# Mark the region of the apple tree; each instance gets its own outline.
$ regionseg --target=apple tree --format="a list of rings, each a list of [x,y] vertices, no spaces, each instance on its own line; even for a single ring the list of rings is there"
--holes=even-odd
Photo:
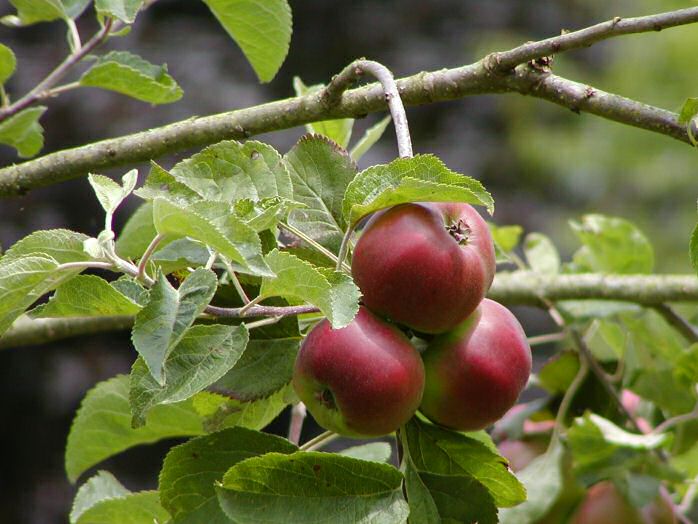
[[[698,512],[698,326],[675,305],[698,302],[696,274],[653,274],[655,249],[634,223],[599,211],[570,222],[579,244],[567,262],[547,235],[496,221],[495,198],[477,179],[456,172],[433,154],[414,154],[405,107],[489,94],[517,93],[695,145],[696,99],[689,98],[678,114],[554,74],[551,57],[605,40],[698,23],[698,7],[633,18],[621,18],[488,54],[474,64],[419,73],[396,80],[385,65],[359,58],[320,86],[294,82],[295,97],[219,114],[198,117],[65,150],[44,153],[41,117],[64,91],[98,88],[153,104],[177,103],[183,91],[169,71],[129,51],[110,49],[157,0],[9,0],[14,10],[0,21],[15,27],[51,22],[65,24],[69,55],[26,94],[3,88],[17,67],[13,50],[0,43],[0,142],[27,160],[0,168],[0,198],[82,177],[103,209],[101,232],[95,236],[63,228],[29,231],[0,256],[0,348],[17,348],[81,335],[130,330],[134,361],[130,372],[93,385],[75,415],[65,448],[66,482],[80,484],[68,519],[74,524],[179,522],[490,523],[691,522]],[[271,82],[284,61],[292,37],[292,12],[287,0],[202,0],[244,54],[261,82]],[[118,453],[172,437],[187,439],[169,450],[152,490],[131,491],[99,464]],[[531,305],[549,313],[556,332],[529,338],[507,306]],[[398,147],[395,160],[359,170],[357,162],[386,132],[392,122]],[[255,135],[304,125],[306,133],[286,152],[254,139]],[[388,110],[390,114],[352,141],[354,119]],[[127,198],[140,203],[123,228],[114,227],[114,216]],[[555,355],[533,369],[531,347],[554,343]],[[278,435],[264,429],[284,411],[290,411],[288,434]],[[326,431],[301,443],[302,425],[311,415]],[[97,30],[87,37],[77,28],[78,17],[95,17]],[[690,240],[688,263],[698,270],[698,227]],[[165,166],[162,156],[195,148],[195,154]],[[330,452],[327,446],[339,436],[357,439],[355,444]],[[124,173],[116,180],[99,173],[117,167]],[[149,161],[147,174],[130,168]],[[365,76],[379,81],[355,86]]]

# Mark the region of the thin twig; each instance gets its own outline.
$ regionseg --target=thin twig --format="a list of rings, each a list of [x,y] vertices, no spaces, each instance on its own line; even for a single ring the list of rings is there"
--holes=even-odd
[[[558,439],[565,426],[564,420],[568,412],[575,395],[581,386],[587,375],[589,370],[589,366],[586,359],[580,359],[580,367],[572,382],[565,393],[560,403],[556,417],[554,429],[549,444],[549,449],[553,446]]]
[[[0,122],[19,112],[34,103],[38,100],[46,97],[51,88],[59,82],[69,71],[74,66],[84,58],[88,54],[104,42],[108,37],[114,20],[108,18],[102,28],[94,34],[92,38],[73,52],[46,77],[30,91],[25,95],[9,106],[0,110]]]
[[[150,258],[162,240],[164,239],[165,235],[158,233],[151,241],[139,262],[137,272],[134,278],[141,279],[146,275],[146,270],[147,264]]]
[[[331,431],[326,431],[308,441],[299,447],[300,450],[305,451],[313,451],[320,448],[341,436]]]
[[[377,62],[363,59],[359,59],[353,62],[333,78],[319,96],[323,103],[330,107],[338,103],[342,95],[350,85],[363,75],[369,73],[381,83],[392,118],[397,138],[399,157],[413,157],[411,139],[405,109],[395,79],[389,69]]]
[[[563,332],[554,332],[556,333],[551,333],[529,337],[527,339],[529,346],[533,346],[557,342],[567,339],[567,334]]]
[[[669,324],[679,332],[689,343],[693,344],[698,343],[698,332],[695,327],[680,315],[670,306],[666,304],[660,304],[654,308],[664,319]]]
[[[493,53],[484,59],[491,70],[506,71],[531,60],[548,56],[570,50],[588,47],[597,42],[618,36],[648,32],[654,32],[673,27],[694,23],[698,21],[698,8],[692,7],[683,9],[646,16],[623,19],[619,17],[576,31],[564,33],[558,36],[539,41],[524,44],[508,51]]]
[[[353,230],[353,226],[349,225],[344,235],[341,243],[336,266],[336,270],[339,271],[343,268],[345,264],[344,261],[348,253],[350,242],[351,237]]]
[[[296,236],[327,257],[334,263],[337,264],[339,258],[333,253],[297,228],[289,224],[279,222],[278,224],[279,228],[284,229]],[[350,272],[350,267],[345,264],[344,269]]]
[[[664,421],[655,427],[650,433],[657,434],[662,433],[680,424],[694,420],[698,419],[698,402],[691,412],[675,416],[668,419]]]
[[[299,445],[303,424],[307,411],[304,403],[300,402],[292,406],[288,435],[288,440],[294,444]]]
[[[241,299],[244,304],[249,304],[250,300],[244,289],[241,284],[235,272],[230,263],[227,259],[223,258],[223,262],[231,282]]]
[[[71,262],[60,264],[56,269],[57,271],[69,269],[79,269],[77,268],[88,269],[92,268],[95,269],[99,269],[114,270],[114,265],[110,262],[88,261],[79,261],[75,262]]]
[[[295,315],[318,312],[320,308],[310,305],[288,306],[265,306],[255,305],[246,310],[241,314],[242,308],[227,308],[208,305],[204,313],[217,317],[228,318],[272,317],[282,317],[291,315]]]
[[[282,316],[274,316],[276,317],[271,317],[260,320],[253,322],[245,323],[246,328],[249,330],[277,323],[284,317]]]

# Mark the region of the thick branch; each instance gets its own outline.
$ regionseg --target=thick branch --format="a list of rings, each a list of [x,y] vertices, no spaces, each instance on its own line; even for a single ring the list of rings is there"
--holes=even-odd
[[[622,35],[650,32],[693,23],[698,21],[698,7],[692,7],[684,9],[647,16],[623,19],[619,17],[573,32],[566,32],[559,36],[525,44],[508,51],[491,53],[486,59],[490,68],[502,71],[507,70],[531,60],[578,48],[588,47],[597,42]]]
[[[508,305],[530,305],[547,309],[547,305],[542,300],[553,301],[571,299],[600,299],[628,301],[652,307],[668,302],[698,302],[698,278],[692,275],[606,275],[596,274],[544,275],[526,271],[518,271],[510,273],[499,272],[488,294],[490,298]],[[0,349],[45,343],[73,336],[129,329],[134,321],[131,317],[44,319],[32,320],[22,316],[0,340]],[[284,315],[316,312],[317,308],[309,305],[280,307],[258,305],[249,309],[245,317],[278,317]],[[221,317],[239,317],[240,308],[219,308],[210,305],[206,311],[209,315]]]
[[[607,275],[591,273],[587,274],[546,275],[525,271],[517,271],[512,273],[501,272],[497,273],[494,283],[488,294],[490,298],[509,305],[528,305],[544,307],[540,299],[554,301],[580,299],[600,299],[632,302],[646,306],[656,306],[666,302],[698,302],[698,278],[692,275]]]
[[[628,125],[660,133],[690,144],[685,126],[679,123],[677,114],[581,84],[523,64],[512,71],[510,65],[548,54],[556,43],[560,46],[557,52],[591,44],[601,39],[628,33],[654,30],[698,21],[698,7],[668,13],[611,22],[576,32],[520,47],[487,57],[477,63],[457,68],[421,73],[396,81],[404,105],[411,106],[456,99],[478,94],[516,92],[551,101],[577,112],[583,111]],[[51,154],[19,164],[0,169],[0,196],[10,196],[112,167],[141,162],[186,149],[207,145],[226,139],[242,139],[262,133],[294,127],[315,121],[349,117],[357,118],[373,112],[384,111],[387,106],[382,87],[378,83],[344,92],[336,104],[330,106],[320,93],[268,103],[245,109],[177,122],[166,126]]]

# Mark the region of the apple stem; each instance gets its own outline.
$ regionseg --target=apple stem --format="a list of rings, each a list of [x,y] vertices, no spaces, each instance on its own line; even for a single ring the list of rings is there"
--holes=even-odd
[[[334,440],[340,437],[340,435],[331,431],[327,431],[311,439],[299,447],[300,450],[305,451],[313,451],[320,448]]]
[[[413,156],[412,146],[408,123],[405,110],[397,84],[391,71],[383,65],[372,60],[359,59],[350,64],[338,74],[334,76],[330,82],[320,94],[321,100],[326,106],[330,107],[339,103],[342,93],[347,90],[350,85],[362,75],[368,73],[377,79],[381,85],[391,114],[395,129],[399,156],[403,158],[409,158]]]
[[[341,243],[336,266],[336,271],[341,271],[344,266],[344,260],[347,255],[349,247],[351,235],[353,231],[353,226],[349,225],[346,231]]]
[[[288,440],[294,444],[298,445],[300,440],[303,425],[307,410],[305,405],[302,401],[292,406],[290,423],[289,425]]]

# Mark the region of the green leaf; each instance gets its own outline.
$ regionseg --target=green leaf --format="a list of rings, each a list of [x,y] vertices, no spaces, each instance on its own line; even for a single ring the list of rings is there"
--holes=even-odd
[[[55,273],[58,265],[52,258],[41,256],[27,256],[25,257],[0,260],[0,335],[10,327],[16,318],[24,312],[43,292],[44,288],[43,283],[48,280],[51,275]]]
[[[93,174],[88,174],[88,180],[94,191],[102,207],[108,215],[112,215],[117,208],[123,201],[133,190],[136,186],[138,170],[132,169],[122,177],[122,186],[111,179],[103,175]]]
[[[293,369],[301,338],[297,337],[262,340],[254,339],[250,340],[242,356],[230,371],[218,381],[216,385],[232,393],[235,398],[245,401],[263,398],[277,391],[289,383],[292,377]]]
[[[62,229],[55,229],[51,230],[39,230],[21,239],[8,249],[2,260],[7,260],[28,255],[48,256],[60,264],[90,260],[89,256],[83,251],[83,242],[89,238],[84,234]]]
[[[95,0],[95,8],[100,15],[112,17],[116,18],[127,24],[132,24],[134,21],[139,10],[144,2],[144,0]]]
[[[584,246],[574,254],[573,260],[576,266],[582,271],[592,271],[627,274],[638,273],[649,273],[653,270],[654,260],[653,248],[644,234],[631,223],[621,218],[592,214],[583,216],[580,222],[571,221],[570,225]]]
[[[135,315],[141,310],[140,306],[135,302],[121,293],[102,278],[91,275],[79,275],[60,285],[48,303],[34,310],[31,315],[36,318],[115,316],[122,315]]]
[[[153,221],[152,203],[146,202],[139,206],[127,221],[117,239],[115,245],[116,251],[119,256],[123,258],[137,260],[143,255],[150,243],[157,234]]]
[[[369,149],[380,139],[391,120],[391,116],[387,116],[376,124],[369,128],[354,146],[351,150],[350,153],[351,158],[357,163]]]
[[[346,456],[357,459],[383,463],[389,462],[392,454],[392,447],[387,442],[374,442],[366,444],[360,445],[347,448],[339,452],[340,455]]]
[[[39,22],[45,22],[67,17],[61,0],[10,0],[10,4],[14,6],[17,11],[17,15],[7,15],[2,18],[2,23],[6,25],[30,25]]]
[[[216,488],[220,505],[228,517],[235,522],[285,523],[292,522],[324,522],[336,524],[396,524],[405,522],[408,514],[408,507],[402,495],[401,485],[402,475],[392,466],[332,454],[313,452],[298,452],[290,455],[271,453],[241,461],[228,470],[223,479],[222,485]]]
[[[164,523],[169,521],[169,514],[161,507],[158,492],[154,491],[142,491],[144,492],[131,493],[123,497],[108,499],[96,504],[82,514],[76,524],[143,524]]]
[[[409,504],[410,514],[409,512],[409,524],[441,524],[442,520],[439,514],[439,510],[435,501],[416,467],[411,459],[409,447],[403,446],[403,458],[401,467],[405,478],[405,491]]]
[[[195,411],[191,400],[175,404],[155,406],[148,416],[146,426],[136,429],[131,428],[131,412],[128,398],[129,388],[129,376],[119,375],[113,378],[98,384],[87,393],[73,421],[66,446],[65,465],[69,480],[73,482],[87,469],[109,457],[136,445],[150,443],[167,438],[200,435],[204,433],[201,416]]]
[[[207,148],[174,166],[170,171],[172,178],[198,194],[202,199],[230,203],[243,199],[257,201],[267,198],[279,197],[293,200],[293,189],[289,175],[278,152],[269,145],[254,141],[242,143],[235,141],[222,141]]]
[[[270,229],[275,229],[280,220],[287,220],[289,213],[295,209],[303,208],[304,206],[298,202],[278,197],[272,197],[256,202],[247,199],[237,201],[234,206],[234,211],[237,217],[241,219],[244,223],[255,231],[259,232]]]
[[[265,398],[253,401],[245,402],[215,393],[203,392],[196,395],[193,400],[196,410],[204,419],[204,427],[208,432],[217,431],[229,427],[240,426],[255,430],[263,429],[282,412],[287,405],[297,400],[291,386],[288,385],[275,393]]]
[[[419,477],[429,492],[439,513],[439,520],[435,522],[481,524],[494,524],[498,522],[496,509],[488,492],[481,484],[471,477],[444,475],[427,472],[422,472]],[[420,520],[410,520],[416,524]]]
[[[116,280],[111,282],[110,285],[120,293],[128,298],[128,299],[142,307],[148,302],[149,290],[143,287],[143,285],[132,277],[125,275],[123,275]]]
[[[356,174],[357,168],[346,151],[328,139],[318,135],[305,135],[283,158],[291,174],[295,199],[307,207],[293,211],[289,216],[289,224],[299,229],[307,235],[332,251],[338,252],[346,225],[342,212],[342,199],[347,187]]]
[[[537,457],[518,473],[518,477],[525,487],[528,499],[516,507],[503,509],[500,513],[500,524],[533,524],[539,521],[551,508],[557,500],[563,490],[563,446],[557,441],[546,453]]]
[[[82,514],[100,502],[105,500],[124,497],[130,493],[111,473],[102,470],[85,482],[79,489],[74,500],[70,515],[70,524],[76,524]]]
[[[670,444],[672,439],[670,434],[651,434],[641,435],[627,432],[606,419],[595,414],[586,413],[584,417],[577,418],[568,432],[568,441],[574,457],[575,472],[583,478],[587,476],[587,482],[592,482],[601,478],[611,478],[616,475],[622,475],[636,467],[641,467],[645,468],[649,465],[656,464],[659,459],[650,451]]]
[[[541,273],[555,274],[559,272],[561,263],[559,253],[550,239],[546,236],[540,233],[531,233],[526,236],[523,247],[527,261],[532,270]]]
[[[212,253],[200,242],[192,240],[188,238],[181,238],[172,241],[154,253],[150,260],[157,265],[163,273],[167,274],[189,268],[205,266]]]
[[[348,118],[342,119],[328,120],[310,123],[305,126],[308,133],[314,133],[322,135],[328,138],[343,148],[347,147],[350,140],[354,123],[354,119]],[[324,88],[324,84],[319,84],[311,86],[306,86],[300,78],[297,76],[293,78],[293,84],[294,90],[297,96],[303,96],[316,93]]]
[[[218,282],[214,272],[200,267],[189,275],[176,290],[161,273],[156,283],[151,289],[149,301],[136,317],[132,334],[132,340],[136,349],[143,359],[153,377],[160,385],[164,385],[166,380],[164,364],[173,349],[180,341],[188,329],[211,301],[216,290]]]
[[[8,47],[0,43],[0,86],[4,84],[14,73],[16,66],[16,58],[14,52]]]
[[[698,98],[692,97],[691,98],[687,98],[682,107],[678,118],[678,122],[682,124],[687,124],[698,112]]]
[[[381,209],[403,203],[419,201],[452,201],[483,205],[492,213],[495,206],[490,195],[477,180],[456,173],[447,168],[442,161],[432,155],[419,155],[412,158],[399,158],[386,165],[377,165],[360,172],[348,186],[342,204],[344,218],[348,224],[356,224],[362,217]]]
[[[240,47],[255,71],[261,82],[268,82],[272,80],[281,66],[288,52],[292,28],[291,10],[286,0],[203,0],[226,31]]]
[[[692,266],[696,273],[698,274],[698,226],[697,224],[692,233],[690,241],[689,249],[689,253]]]
[[[135,190],[134,193],[145,200],[153,200],[158,197],[163,197],[167,200],[181,204],[185,206],[197,201],[201,200],[201,196],[182,183],[178,182],[174,176],[155,162],[151,160],[151,169],[144,182],[143,186]]]
[[[501,226],[488,222],[488,225],[493,238],[497,263],[502,263],[513,262],[510,255],[514,249],[518,246],[523,230],[521,226],[517,225]]]
[[[79,81],[82,86],[96,87],[117,92],[136,99],[154,104],[164,104],[174,102],[180,99],[183,94],[182,90],[168,73],[166,65],[158,66],[151,64],[138,56],[126,51],[112,51],[98,58],[92,66],[82,76]]]
[[[474,438],[427,423],[415,417],[405,427],[405,438],[414,466],[421,472],[427,472],[443,475],[471,477],[486,488],[498,507],[511,507],[524,501],[526,497],[525,491],[514,475],[510,473],[506,467],[506,460],[482,442]]]
[[[271,276],[275,274],[269,268],[262,257],[262,247],[258,234],[230,213],[225,204],[213,202],[202,202],[186,208],[158,197],[153,203],[153,215],[155,227],[159,233],[177,236],[186,236],[202,242],[229,259],[242,265],[245,272],[262,276]],[[215,215],[215,220],[209,218]]]
[[[164,374],[167,380],[166,385],[160,385],[151,375],[142,357],[138,358],[133,365],[130,378],[130,400],[133,416],[133,427],[142,426],[145,422],[145,415],[155,405],[185,400],[212,384],[226,373],[237,361],[244,350],[249,337],[245,326],[205,325],[196,325],[187,330],[164,363]]]
[[[186,522],[190,524],[226,524],[230,522],[219,506],[214,486],[215,482],[221,481],[225,472],[240,461],[269,452],[285,453],[290,454],[298,448],[283,438],[247,429],[236,427],[193,439],[181,445],[172,448],[165,458],[159,478],[159,487],[162,504],[171,514],[175,522]]]
[[[43,146],[44,141],[43,136],[43,129],[38,121],[46,110],[47,106],[35,106],[23,110],[0,123],[0,143],[8,145],[16,149],[19,156],[23,158],[27,158],[33,156],[39,152]]]
[[[275,249],[268,254],[265,259],[269,266],[276,274],[277,278],[264,278],[260,291],[260,296],[264,298],[274,296],[299,300],[309,303],[318,307],[336,329],[346,326],[352,321],[358,310],[358,301],[360,297],[360,292],[349,275],[323,268],[315,268],[310,264],[292,255]]]

